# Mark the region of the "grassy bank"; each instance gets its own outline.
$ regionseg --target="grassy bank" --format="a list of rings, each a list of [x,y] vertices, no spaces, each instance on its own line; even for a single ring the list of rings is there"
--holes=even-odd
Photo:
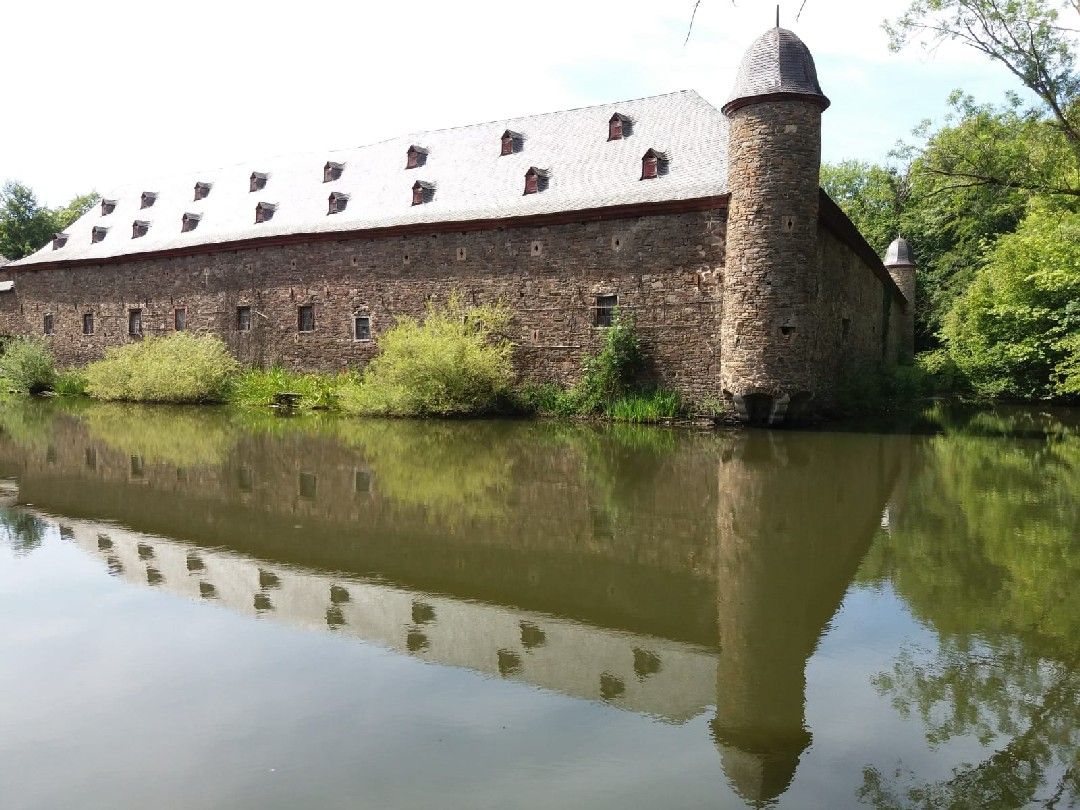
[[[430,305],[423,320],[403,317],[380,337],[380,352],[362,372],[304,373],[280,368],[242,369],[218,337],[182,332],[109,348],[104,358],[80,369],[58,370],[45,342],[20,338],[9,342],[0,356],[0,378],[8,391],[114,401],[181,404],[225,403],[240,407],[263,408],[283,403],[299,410],[323,410],[362,416],[429,417],[464,417],[498,415],[598,418],[637,424],[670,421],[685,413],[678,395],[642,385],[645,359],[632,322],[616,317],[599,351],[585,362],[579,382],[574,387],[518,382],[512,367],[512,346],[507,337],[511,313],[501,305],[467,306],[455,295],[443,306]]]

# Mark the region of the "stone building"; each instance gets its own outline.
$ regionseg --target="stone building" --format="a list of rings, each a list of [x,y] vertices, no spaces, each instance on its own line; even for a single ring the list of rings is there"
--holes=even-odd
[[[401,314],[421,315],[428,301],[445,299],[454,290],[477,302],[503,300],[514,309],[515,363],[524,377],[568,383],[575,379],[584,358],[598,347],[615,311],[632,315],[650,356],[652,379],[693,401],[723,405],[748,421],[777,422],[800,410],[829,410],[847,379],[876,372],[911,353],[911,288],[896,283],[914,272],[889,270],[819,184],[822,113],[828,106],[809,50],[792,32],[775,27],[752,44],[740,67],[731,98],[719,110],[691,91],[453,129],[422,132],[355,149],[271,159],[185,176],[154,179],[112,191],[95,208],[36,253],[1,270],[0,279],[16,282],[0,299],[0,334],[45,334],[61,363],[82,363],[99,357],[105,347],[183,329],[215,332],[246,363],[322,370],[362,366],[377,350],[379,334]]]

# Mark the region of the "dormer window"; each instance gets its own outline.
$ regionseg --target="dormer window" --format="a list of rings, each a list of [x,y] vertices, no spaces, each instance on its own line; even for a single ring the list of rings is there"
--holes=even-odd
[[[546,190],[548,186],[549,176],[549,172],[532,166],[527,172],[525,176],[525,195],[534,194]]]
[[[346,209],[350,196],[340,192],[332,192],[329,196],[328,214],[334,214],[342,212]]]
[[[412,188],[413,195],[412,200],[412,205],[418,205],[430,202],[434,199],[435,185],[431,183],[423,181],[416,181]]]
[[[150,222],[137,220],[133,222],[132,229],[132,238],[139,238],[146,235],[150,227]]]
[[[667,174],[668,160],[667,154],[651,148],[645,154],[642,159],[642,171],[641,180],[654,179],[661,175]]]
[[[101,215],[106,216],[112,214],[117,204],[115,200],[102,199],[101,204]]]
[[[277,205],[271,203],[261,202],[256,205],[256,210],[255,223],[261,223],[266,222],[272,219],[277,208]]]
[[[508,129],[501,135],[501,156],[505,156],[520,152],[523,148],[524,136]]]
[[[330,182],[339,180],[343,174],[344,164],[328,161],[324,167],[324,172],[323,183]]]
[[[143,209],[153,206],[158,196],[156,192],[142,192],[141,199],[140,208]]]
[[[197,201],[204,199],[209,195],[212,185],[212,184],[205,182],[196,182],[194,189],[194,200]]]
[[[265,188],[268,180],[268,174],[263,172],[253,172],[250,177],[249,192],[253,192],[261,190]]]
[[[619,113],[615,113],[609,121],[609,128],[608,141],[619,140],[628,137],[632,134],[633,121],[628,117]]]
[[[97,243],[102,241],[106,236],[109,228],[98,226],[92,227],[92,243]]]
[[[54,235],[52,242],[52,249],[55,250],[65,247],[69,237],[67,233],[59,233]]]
[[[411,145],[407,153],[407,162],[406,169],[413,169],[424,166],[426,162],[428,154],[428,149],[415,145]]]
[[[190,232],[196,229],[201,221],[201,215],[192,213],[185,213],[182,218],[182,233]]]

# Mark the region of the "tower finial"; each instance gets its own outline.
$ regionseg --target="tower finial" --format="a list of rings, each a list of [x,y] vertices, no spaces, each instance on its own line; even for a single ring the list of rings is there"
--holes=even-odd
[[[780,6],[781,5],[777,4],[776,9],[776,28],[780,29]]]

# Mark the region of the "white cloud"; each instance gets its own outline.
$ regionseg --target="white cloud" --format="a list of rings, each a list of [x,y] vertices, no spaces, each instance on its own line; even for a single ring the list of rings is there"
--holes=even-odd
[[[450,126],[693,87],[718,105],[725,100],[740,56],[749,43],[773,23],[774,3],[767,0],[702,0],[689,45],[682,45],[694,0],[664,4],[623,0],[458,0],[413,0],[409,3],[194,0],[171,4],[108,0],[9,4],[4,8],[4,58],[9,71],[20,71],[6,83],[4,112],[0,125],[0,178],[19,178],[53,205],[90,188],[104,189],[149,175],[223,165],[259,155],[362,144],[414,130]],[[891,67],[902,80],[904,66],[921,56],[888,54],[880,20],[906,6],[904,0],[810,0],[799,24],[792,22],[800,0],[784,0],[781,22],[797,30],[826,65],[850,59],[850,66],[822,78],[835,102],[859,108],[858,95],[889,91],[852,80],[869,65]],[[934,69],[946,71],[973,58],[941,52]]]

